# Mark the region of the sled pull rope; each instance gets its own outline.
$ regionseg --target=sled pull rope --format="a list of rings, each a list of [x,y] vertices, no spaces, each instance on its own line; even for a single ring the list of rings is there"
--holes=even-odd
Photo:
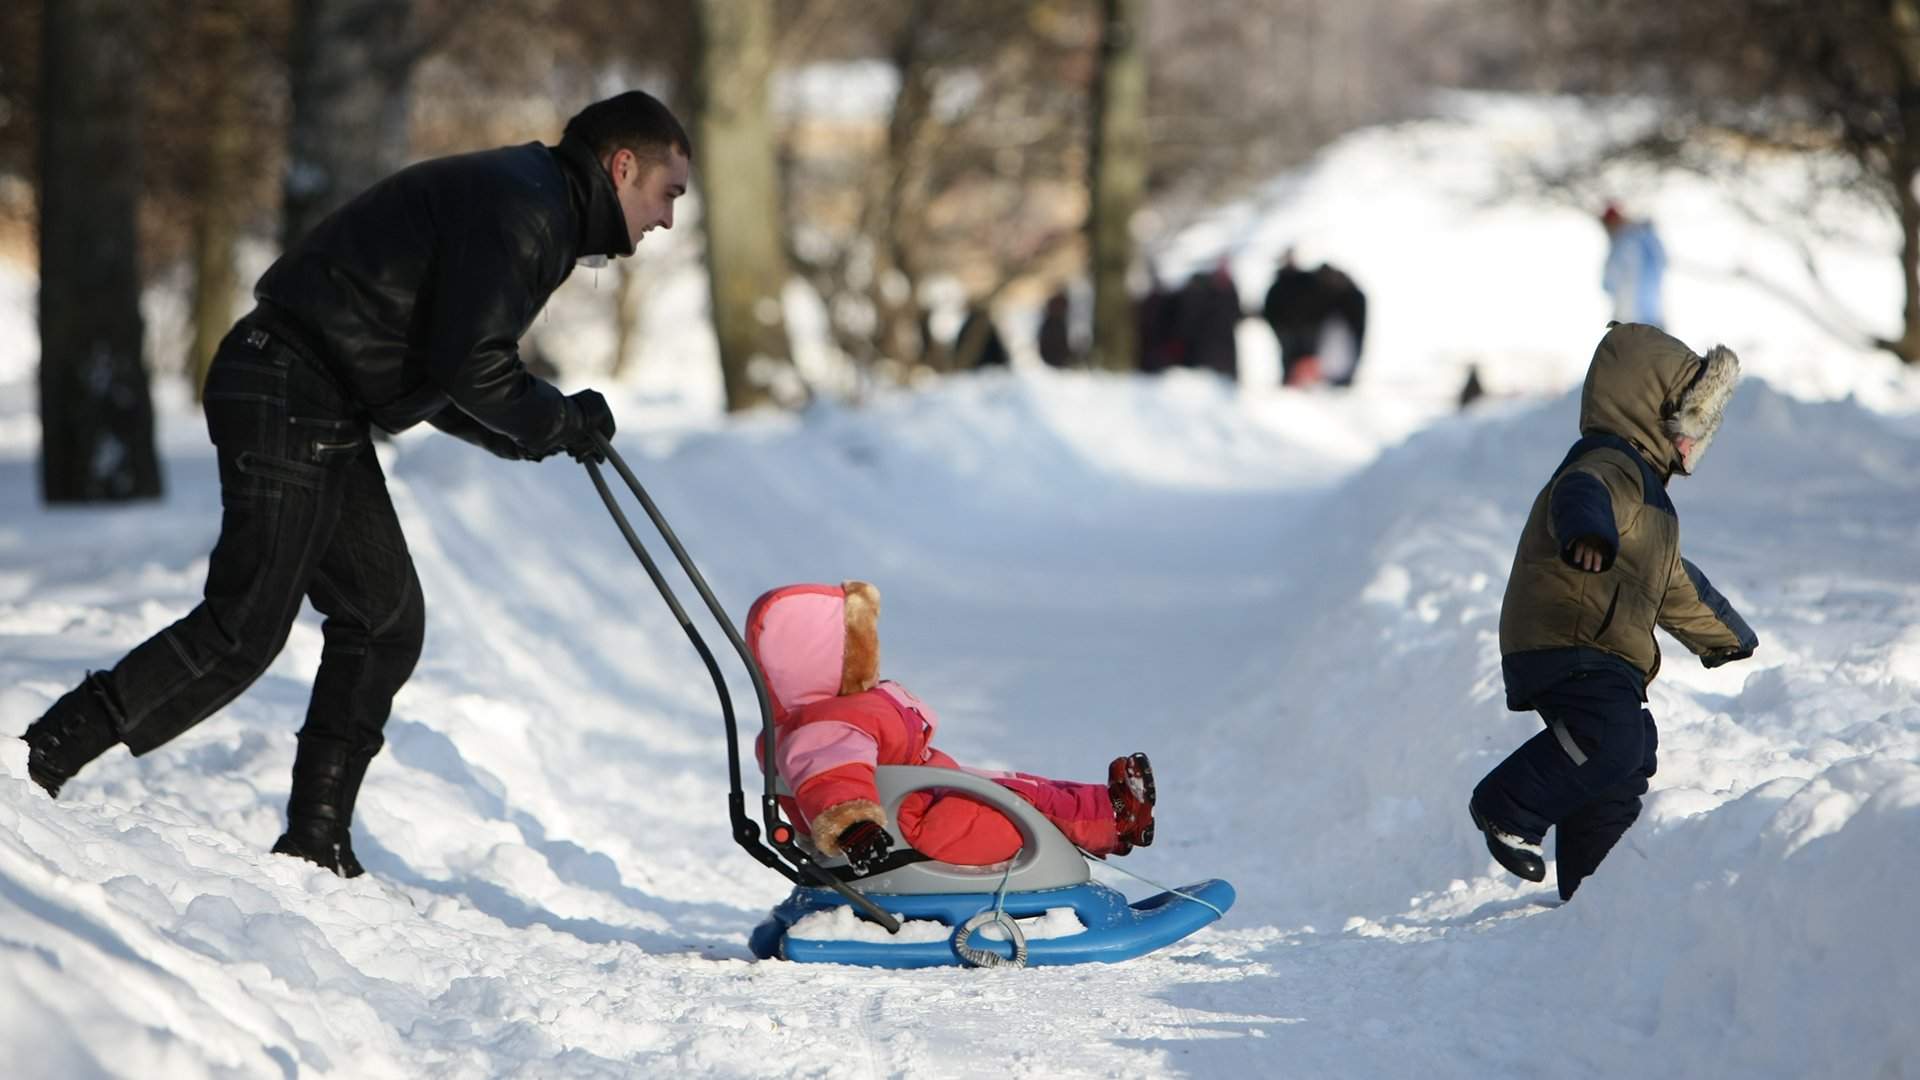
[[[1225,911],[1214,904],[1200,897],[1180,889],[1169,887],[1111,862],[1100,861],[1097,864],[1120,872],[1150,886],[1199,904],[1213,911],[1224,919]],[[1095,858],[1083,849],[1078,849],[1091,862],[1095,862]]]
[[[951,944],[957,955],[971,967],[1024,967],[1029,953],[1024,933],[1018,926],[1016,921],[1004,913],[1004,900],[1013,864],[1009,861],[995,895],[995,903],[992,909],[984,909],[964,923],[954,934]],[[1014,955],[1008,958],[989,948],[977,948],[970,944],[971,933],[993,923],[1004,927],[1014,947]]]

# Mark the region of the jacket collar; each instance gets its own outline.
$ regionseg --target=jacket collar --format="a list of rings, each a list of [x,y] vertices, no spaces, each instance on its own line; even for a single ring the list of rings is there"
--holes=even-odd
[[[1657,454],[1636,438],[1621,437],[1621,441],[1625,443],[1632,449],[1642,465],[1658,477],[1662,487],[1667,486],[1673,476],[1677,459],[1677,452],[1670,448],[1666,455]]]
[[[577,240],[576,257],[599,255],[626,256],[633,254],[634,249],[614,187],[606,171],[583,140],[569,135],[552,149],[567,178],[571,203],[581,222],[581,233]]]
[[[1642,498],[1645,504],[1677,517],[1677,512],[1666,489],[1671,473],[1655,464],[1660,459],[1648,454],[1637,442],[1609,432],[1595,431],[1588,433],[1575,443],[1554,473],[1555,480],[1584,455],[1595,449],[1610,448],[1625,454],[1639,467],[1642,481]]]

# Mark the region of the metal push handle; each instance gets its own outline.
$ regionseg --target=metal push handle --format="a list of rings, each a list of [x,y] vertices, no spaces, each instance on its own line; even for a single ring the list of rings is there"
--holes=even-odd
[[[621,532],[707,667],[722,706],[730,784],[729,804],[734,838],[750,855],[797,884],[832,888],[868,917],[892,932],[899,931],[899,920],[857,890],[824,869],[797,843],[794,828],[783,820],[774,787],[776,777],[771,704],[763,675],[741,636],[647,492],[610,442],[597,432],[592,435],[598,449],[621,476],[727,636],[751,678],[762,717],[763,770],[766,780],[761,813],[772,846],[762,841],[760,828],[746,813],[734,709],[719,664],[633,528],[594,461],[583,461],[591,480]]]

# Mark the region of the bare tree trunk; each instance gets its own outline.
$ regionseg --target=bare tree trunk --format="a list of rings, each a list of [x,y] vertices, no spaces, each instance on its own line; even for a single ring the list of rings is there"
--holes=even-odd
[[[191,314],[192,338],[189,348],[187,372],[192,382],[196,402],[200,399],[215,351],[237,317],[234,299],[239,283],[237,248],[240,230],[229,203],[212,200],[198,210],[193,235],[194,277]],[[221,152],[210,147],[211,154]]]
[[[215,351],[236,317],[234,298],[238,286],[237,245],[241,229],[239,188],[244,181],[244,103],[239,82],[217,77],[209,82],[203,104],[205,125],[194,209],[193,238],[194,287],[191,318],[193,332],[187,364],[198,401]],[[231,71],[239,65],[245,44],[243,14],[231,0],[208,4],[200,13],[200,35],[208,63],[217,71]]]
[[[1898,154],[1893,167],[1896,208],[1901,234],[1901,260],[1904,297],[1902,335],[1897,340],[1879,341],[1880,347],[1892,352],[1910,365],[1920,361],[1920,198],[1916,198],[1913,186],[1917,178],[1911,154]]]
[[[638,332],[643,291],[640,285],[644,275],[635,267],[632,259],[614,260],[615,284],[613,301],[615,325],[611,371],[612,378],[617,381],[624,377],[631,365],[631,354]]]
[[[783,245],[774,143],[768,100],[768,82],[773,60],[774,11],[771,0],[699,0],[700,60],[697,142],[713,314],[729,410],[741,410],[772,401],[773,366],[791,366],[781,295],[790,274]]]
[[[1902,241],[1901,257],[1904,289],[1902,338],[1886,346],[1908,364],[1920,364],[1920,196],[1916,196],[1914,184],[1920,177],[1920,107],[1920,0],[1890,0],[1887,10],[1893,31],[1891,43],[1899,76],[1900,141],[1890,155]]]
[[[114,0],[64,0],[44,7],[42,59],[39,316],[42,346],[39,380],[43,432],[42,495],[50,503],[118,500],[159,496],[163,488],[153,438],[153,413],[142,355],[144,325],[139,306],[137,216],[140,176],[136,114],[140,82],[141,6]]]
[[[290,57],[291,114],[282,224],[282,246],[291,246],[325,216],[404,164],[408,152],[410,89],[420,44],[408,35],[414,0],[297,0]]]
[[[876,316],[875,340],[882,356],[896,360],[901,378],[925,360],[916,267],[911,264],[924,210],[918,179],[922,171],[922,145],[926,138],[932,98],[922,34],[930,9],[930,0],[912,0],[892,54],[900,84],[889,119],[885,153],[878,163],[876,186],[883,193],[873,206],[874,219],[866,234],[873,240],[873,268],[868,294]]]
[[[1113,371],[1132,371],[1137,368],[1138,328],[1126,280],[1134,252],[1130,225],[1144,195],[1147,167],[1147,144],[1145,128],[1146,59],[1142,43],[1144,0],[1102,0],[1103,22],[1096,82],[1090,166],[1091,211],[1089,225],[1094,298],[1093,337],[1090,360],[1092,366]]]

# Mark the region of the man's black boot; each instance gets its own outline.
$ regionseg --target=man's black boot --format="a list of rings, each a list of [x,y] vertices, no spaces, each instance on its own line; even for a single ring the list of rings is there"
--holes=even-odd
[[[29,745],[28,769],[30,778],[55,798],[61,787],[87,764],[121,741],[115,717],[120,711],[109,692],[101,673],[89,673],[80,685],[62,697],[20,737]]]
[[[358,877],[365,872],[352,850],[350,830],[353,806],[371,755],[353,755],[337,743],[303,742],[297,754],[288,809],[288,828],[272,848],[273,853],[291,855],[318,864],[344,878]]]

